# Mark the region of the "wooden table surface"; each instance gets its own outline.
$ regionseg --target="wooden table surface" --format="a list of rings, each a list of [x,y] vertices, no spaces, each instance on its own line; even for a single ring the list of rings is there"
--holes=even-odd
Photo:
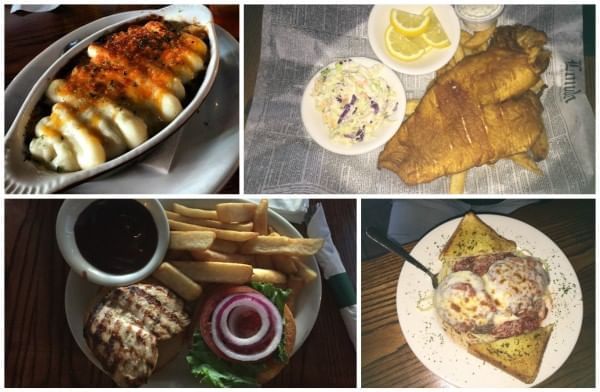
[[[395,297],[398,278],[404,261],[391,253],[361,264],[362,272],[362,387],[447,387],[451,386],[424,366],[412,352],[403,335],[397,318]],[[582,330],[575,348],[563,366],[552,376],[539,386],[546,387],[595,387],[595,249],[594,200],[559,200],[526,206],[509,215],[529,224],[543,232],[559,246],[570,260],[577,274],[582,289],[584,310]],[[412,249],[416,243],[405,245],[406,250]]]
[[[45,13],[28,13],[20,11],[14,14],[9,13],[11,6],[4,6],[5,16],[5,88],[28,63],[46,48],[66,34],[86,24],[103,17],[118,13],[142,9],[152,9],[165,7],[161,5],[62,5],[53,11]],[[216,23],[222,27],[239,40],[239,7],[230,5],[210,6]],[[239,194],[239,171],[236,172],[219,193],[228,194]],[[166,189],[164,193],[169,193]]]
[[[90,362],[79,348],[71,334],[65,317],[64,296],[66,279],[69,269],[56,246],[54,224],[62,200],[6,200],[5,209],[5,378],[6,387],[114,387],[113,382]],[[324,285],[323,294],[319,315],[313,330],[304,344],[292,358],[290,364],[267,387],[352,387],[356,385],[356,354],[332,297]],[[323,200],[323,204],[334,241],[356,288],[356,200]]]

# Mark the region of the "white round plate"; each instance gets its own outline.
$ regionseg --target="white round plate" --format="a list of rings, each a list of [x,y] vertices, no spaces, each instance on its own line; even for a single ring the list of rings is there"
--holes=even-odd
[[[460,39],[460,22],[451,5],[431,5],[436,15],[449,38],[451,46],[441,49],[434,48],[415,61],[405,62],[396,59],[388,54],[385,45],[385,32],[390,23],[390,14],[393,9],[397,9],[413,13],[420,13],[429,5],[375,5],[371,11],[368,22],[368,35],[370,44],[372,49],[380,60],[389,67],[398,72],[413,75],[420,75],[430,73],[439,69],[447,63],[454,55],[458,47]]]
[[[425,311],[417,309],[417,302],[434,294],[429,277],[409,263],[405,263],[400,274],[397,288],[396,301],[398,317],[403,334],[413,352],[428,369],[448,382],[458,387],[532,387],[542,382],[558,370],[567,359],[575,346],[581,329],[583,314],[583,307],[581,289],[575,272],[569,260],[553,241],[537,229],[521,221],[500,215],[484,214],[478,216],[501,235],[515,241],[519,249],[528,252],[546,262],[551,282],[549,287],[554,305],[543,325],[554,323],[554,328],[549,340],[538,375],[534,383],[526,384],[490,364],[471,355],[444,333],[433,308]],[[440,252],[460,222],[460,217],[442,224],[425,235],[411,251],[411,255],[433,271],[440,271],[441,263],[438,258]]]
[[[72,271],[68,275],[65,292],[65,308],[68,325],[75,340],[88,359],[102,370],[101,366],[88,347],[83,336],[83,317],[101,287],[82,279]],[[303,289],[296,301],[295,319],[297,327],[294,353],[300,348],[310,333],[316,321],[319,311],[322,293],[321,277],[317,262],[314,257],[308,257],[307,264],[318,274],[317,278]],[[184,347],[177,357],[151,376],[145,387],[201,387],[199,381],[191,375],[188,365],[185,360],[188,349]],[[293,237],[303,237],[284,217],[269,209],[269,224],[282,235]],[[236,200],[229,199],[217,200],[202,200],[198,199],[188,200],[170,200],[164,199],[160,201],[165,208],[171,208],[173,201],[191,207],[207,209],[214,209],[215,205],[221,202],[235,202]]]
[[[328,67],[338,61],[343,60],[341,57],[320,70],[311,79],[306,87],[302,98],[301,107],[301,115],[305,128],[311,137],[322,147],[337,154],[346,155],[355,155],[367,153],[385,144],[396,132],[402,123],[406,107],[406,95],[402,83],[394,72],[384,65],[380,75],[397,94],[398,106],[394,118],[387,121],[383,125],[372,138],[359,143],[349,144],[338,143],[332,140],[329,135],[329,131],[323,120],[320,112],[318,112],[315,106],[315,100],[311,95],[316,81],[322,70]],[[362,57],[351,57],[346,59],[351,59],[356,63],[363,66],[368,67],[381,63],[373,59]]]
[[[180,193],[189,194],[215,193],[221,189],[238,168],[239,158],[239,76],[239,44],[233,37],[219,26],[215,26],[220,56],[220,64],[218,74],[210,92],[199,109],[176,134],[143,157],[141,162],[119,168],[67,190],[66,193],[80,193],[99,194],[103,193],[148,194]],[[79,28],[62,37],[32,60],[13,80],[5,91],[5,130],[9,129],[27,95],[44,71],[60,57],[69,42],[88,36],[103,28],[138,15],[140,11],[132,11],[104,17]],[[148,160],[164,152],[163,148],[172,150],[164,155],[174,154],[168,174],[150,165],[144,164],[144,160]],[[177,142],[176,138],[180,138],[175,149],[171,143]]]

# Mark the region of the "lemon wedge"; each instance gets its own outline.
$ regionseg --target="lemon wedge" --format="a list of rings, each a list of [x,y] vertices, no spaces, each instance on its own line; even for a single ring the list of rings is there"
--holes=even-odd
[[[422,11],[421,15],[429,17],[430,21],[426,29],[423,33],[421,37],[431,46],[437,48],[444,48],[450,46],[450,42],[448,37],[440,22],[435,13],[431,7],[427,7]]]
[[[421,57],[425,52],[425,50],[405,36],[401,34],[391,25],[386,29],[385,38],[386,49],[388,50],[389,54],[398,59],[404,61],[413,61]]]
[[[419,36],[410,38],[411,41],[421,48],[424,49],[424,53],[428,53],[433,48],[431,44],[430,44],[424,39],[422,35]]]
[[[414,37],[420,35],[426,31],[429,25],[430,17],[425,15],[414,14],[397,9],[393,9],[390,15],[390,23],[398,33],[400,33],[407,37]]]

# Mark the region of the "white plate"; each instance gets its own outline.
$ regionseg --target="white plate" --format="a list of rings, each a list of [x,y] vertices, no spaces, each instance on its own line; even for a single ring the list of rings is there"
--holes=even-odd
[[[72,193],[158,193],[214,193],[224,186],[238,167],[239,157],[239,66],[239,44],[233,37],[219,26],[215,26],[220,58],[219,71],[211,90],[200,108],[171,139],[180,137],[180,141],[172,153],[176,154],[167,174],[143,163],[124,166],[66,191]],[[132,11],[113,15],[96,20],[66,35],[50,46],[34,59],[18,74],[5,91],[5,130],[9,129],[27,95],[42,73],[63,54],[63,49],[70,41],[88,36],[106,27],[138,15],[140,11]],[[167,140],[143,157],[144,160],[161,154],[162,149],[172,149],[175,140]]]
[[[405,91],[401,82],[395,73],[384,65],[380,75],[397,94],[398,106],[393,120],[387,122],[378,130],[376,135],[372,138],[359,143],[349,144],[338,143],[332,140],[329,135],[329,131],[323,120],[320,112],[318,112],[315,106],[315,100],[311,95],[316,81],[322,70],[343,59],[341,58],[329,64],[314,75],[306,86],[302,99],[301,106],[301,115],[305,128],[311,137],[322,147],[332,152],[344,155],[355,155],[367,153],[385,144],[396,132],[402,123],[406,107],[406,96]],[[361,57],[350,57],[355,63],[367,67],[382,63],[372,59]]]
[[[83,334],[83,317],[93,299],[100,287],[84,280],[71,271],[68,276],[65,291],[65,308],[68,325],[75,340],[88,359],[101,369],[102,368],[87,346]],[[320,307],[322,291],[321,278],[317,262],[314,256],[306,259],[310,268],[316,271],[318,276],[310,285],[304,287],[296,302],[296,310],[295,317],[297,330],[294,349],[294,353],[301,347],[311,331],[316,321]],[[185,356],[188,350],[184,348],[174,360],[151,376],[148,383],[144,386],[151,387],[200,387],[199,381],[191,375]],[[275,228],[280,234],[292,237],[301,237],[300,233],[285,219],[273,211],[269,209],[269,224]],[[211,209],[219,202],[229,202],[236,201],[231,199],[223,200],[167,200],[163,199],[161,202],[165,208],[170,208],[172,202],[178,202],[191,207]]]
[[[422,272],[410,264],[405,262],[399,277],[396,299],[398,317],[404,335],[413,352],[428,369],[451,384],[460,387],[530,387],[540,383],[549,377],[562,366],[575,346],[581,329],[583,314],[583,307],[581,289],[575,272],[568,259],[557,245],[544,234],[532,226],[512,218],[498,215],[484,214],[478,216],[501,235],[515,241],[519,249],[529,251],[533,255],[547,262],[551,282],[549,289],[552,295],[553,307],[544,324],[554,323],[554,328],[546,349],[537,378],[533,384],[526,384],[490,364],[471,355],[444,333],[433,309],[422,311],[417,308],[418,300],[433,293],[430,279]],[[438,259],[439,253],[460,222],[460,217],[442,224],[425,235],[411,251],[411,255],[433,271],[440,271],[441,263]]]
[[[452,6],[448,5],[431,5],[436,15],[449,38],[451,44],[449,47],[441,49],[434,48],[417,60],[409,62],[403,62],[394,58],[388,54],[385,48],[385,32],[390,23],[390,13],[394,8],[413,13],[421,13],[428,5],[375,5],[371,11],[368,22],[368,36],[371,47],[379,59],[389,67],[399,72],[412,75],[420,75],[434,72],[443,66],[452,58],[458,47],[460,39],[460,23]]]

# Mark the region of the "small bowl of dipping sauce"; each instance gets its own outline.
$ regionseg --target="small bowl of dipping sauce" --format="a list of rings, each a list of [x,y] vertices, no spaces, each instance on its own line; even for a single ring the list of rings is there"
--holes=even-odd
[[[56,223],[56,235],[59,248],[63,256],[72,269],[83,279],[104,286],[123,286],[138,282],[151,275],[163,260],[168,249],[169,239],[169,225],[163,208],[158,200],[148,199],[71,199],[65,201],[59,211]]]
[[[479,5],[456,5],[454,6],[456,13],[463,22],[464,26],[473,32],[485,30],[495,25],[499,16],[500,16],[504,9],[504,5],[481,4]]]

